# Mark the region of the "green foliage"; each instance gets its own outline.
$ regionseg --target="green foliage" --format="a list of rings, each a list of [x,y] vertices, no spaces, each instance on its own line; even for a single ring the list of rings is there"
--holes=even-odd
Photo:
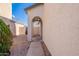
[[[8,26],[0,19],[0,55],[6,55],[6,53],[9,53],[9,50],[12,44],[12,34]]]

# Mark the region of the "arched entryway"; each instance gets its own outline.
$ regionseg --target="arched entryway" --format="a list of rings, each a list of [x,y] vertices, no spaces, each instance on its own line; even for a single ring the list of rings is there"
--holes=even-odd
[[[40,17],[37,16],[33,18],[32,23],[32,38],[36,38],[36,37],[40,39],[42,39],[42,21]]]

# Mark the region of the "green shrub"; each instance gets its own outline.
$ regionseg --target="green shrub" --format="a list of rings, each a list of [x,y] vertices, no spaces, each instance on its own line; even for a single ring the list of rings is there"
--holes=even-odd
[[[12,34],[9,28],[2,20],[1,18],[0,20],[0,55],[7,55],[9,52],[9,50],[12,44]]]

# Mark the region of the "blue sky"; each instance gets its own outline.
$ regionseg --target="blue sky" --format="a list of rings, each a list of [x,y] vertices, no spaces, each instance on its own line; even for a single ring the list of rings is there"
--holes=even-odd
[[[23,24],[27,26],[28,22],[28,15],[25,13],[24,8],[26,8],[32,5],[32,3],[12,3],[12,15],[16,22],[22,23]]]

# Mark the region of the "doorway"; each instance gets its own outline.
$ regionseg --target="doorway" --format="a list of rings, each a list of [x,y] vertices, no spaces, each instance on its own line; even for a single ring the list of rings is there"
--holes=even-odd
[[[33,18],[32,23],[32,40],[34,37],[34,41],[36,37],[36,41],[37,39],[40,40],[42,39],[42,21],[40,17],[37,16]]]

